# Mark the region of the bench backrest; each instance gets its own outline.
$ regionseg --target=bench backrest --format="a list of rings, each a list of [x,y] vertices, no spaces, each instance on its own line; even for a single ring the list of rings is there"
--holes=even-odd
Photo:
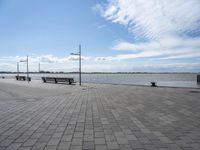
[[[74,82],[74,79],[73,78],[69,78],[55,77],[41,77],[43,81],[43,82],[52,81],[56,83],[59,82],[70,82],[70,83]]]

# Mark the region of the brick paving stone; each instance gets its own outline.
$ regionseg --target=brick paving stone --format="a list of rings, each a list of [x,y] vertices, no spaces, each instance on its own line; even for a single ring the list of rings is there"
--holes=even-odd
[[[74,145],[70,146],[70,150],[82,150],[82,146],[72,146]]]
[[[87,134],[89,135],[84,135],[84,141],[94,141],[94,135],[91,135]]]
[[[23,144],[21,143],[13,143],[9,145],[6,149],[7,150],[16,150]]]
[[[58,150],[65,150],[70,148],[71,142],[60,142],[58,146]]]
[[[48,143],[47,145],[50,145],[55,146],[59,144],[60,140],[59,138],[51,138]]]
[[[22,145],[24,146],[31,147],[36,143],[37,139],[29,139]]]
[[[84,142],[83,145],[82,149],[83,147],[83,150],[93,150],[94,148],[94,142]]]
[[[109,149],[119,149],[119,146],[117,142],[108,142],[106,143],[108,148]]]
[[[69,149],[95,149],[99,150],[110,149],[138,149],[142,150],[160,149],[179,150],[200,149],[200,131],[199,127],[200,113],[200,94],[190,92],[197,89],[167,88],[158,88],[118,85],[103,85],[87,84],[81,87],[77,86],[58,85],[37,83],[33,85],[34,81],[26,85],[26,83],[13,81],[8,84],[6,80],[0,80],[0,149],[4,150],[27,149],[35,150],[54,149],[60,150]],[[14,94],[9,96],[9,92]]]
[[[57,150],[57,146],[47,145],[44,150]]]
[[[48,142],[51,138],[52,137],[48,135],[44,135],[44,136],[39,137],[41,138],[35,139],[39,142]]]
[[[55,133],[54,133],[52,137],[54,138],[58,138],[62,137],[63,132],[62,134],[62,132],[57,132]]]
[[[77,146],[82,145],[83,141],[83,139],[81,138],[73,138],[71,144]]]
[[[134,149],[141,149],[145,147],[138,141],[129,141],[130,146]]]
[[[105,135],[105,137],[106,141],[111,142],[112,141],[116,141],[116,137],[115,139],[114,135]]]
[[[64,135],[63,137],[62,135],[61,141],[71,141],[73,136],[74,135]]]
[[[33,146],[31,150],[44,150],[44,149],[47,144],[47,143],[36,142],[34,146]]]
[[[105,145],[95,145],[95,150],[107,150],[107,146]]]
[[[99,137],[104,137],[104,132],[95,132],[95,137],[99,138],[97,137],[101,138]]]
[[[83,137],[83,133],[81,132],[74,132],[74,137],[77,138],[82,138]]]
[[[95,138],[95,144],[97,145],[101,144],[105,144],[105,138]]]
[[[122,144],[121,146],[120,144],[120,149],[123,150],[132,150],[131,146],[130,145]]]

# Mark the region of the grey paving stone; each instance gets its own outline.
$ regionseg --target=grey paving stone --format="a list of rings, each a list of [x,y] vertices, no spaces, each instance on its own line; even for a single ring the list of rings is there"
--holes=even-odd
[[[83,145],[82,149],[83,147],[83,150],[93,150],[94,148],[94,142],[84,142]]]
[[[76,146],[80,146],[81,144],[82,146],[83,140],[82,138],[73,138],[71,143],[74,147],[74,144]]]
[[[125,138],[117,138],[117,143],[120,144],[128,144],[128,140]]]
[[[82,138],[83,136],[83,132],[74,132],[74,137],[77,138]]]
[[[42,142],[36,142],[34,146],[33,145],[32,150],[44,150],[44,149],[47,144],[48,143],[42,143],[44,142],[40,143]]]
[[[95,138],[95,145],[97,145],[104,144],[105,146],[105,138]]]
[[[58,146],[58,150],[65,150],[70,148],[71,142],[60,142]]]
[[[61,140],[62,141],[71,141],[73,136],[74,135],[64,135]]]
[[[167,149],[178,150],[180,149],[187,150],[191,149],[200,150],[200,129],[198,128],[200,112],[200,94],[189,92],[194,89],[155,88],[118,85],[100,85],[90,84],[83,87],[73,86],[62,87],[66,85],[49,85],[39,84],[34,86],[30,83],[28,89],[25,85],[11,84],[7,84],[0,82],[0,89],[3,88],[7,93],[12,92],[19,92],[18,97],[13,96],[11,100],[6,100],[0,97],[0,149],[10,149],[14,150],[19,148],[35,150],[54,149],[60,150],[69,149],[138,149],[142,150],[153,149]],[[21,92],[21,88],[30,97],[34,97],[35,101],[25,101]],[[37,93],[33,93],[36,89]],[[44,96],[37,96],[41,94]]]
[[[95,145],[95,150],[107,150],[107,146],[105,145]]]
[[[6,147],[10,145],[10,144],[14,141],[10,139],[6,139],[4,140],[0,143],[0,147]]]
[[[59,138],[51,138],[48,143],[47,145],[57,146],[59,144],[60,140]]]
[[[106,142],[107,141],[109,142],[116,141],[116,137],[115,139],[114,135],[105,135]]]
[[[39,139],[35,139],[39,142],[48,142],[51,138],[51,136],[47,135],[43,135],[45,136],[41,136]]]
[[[122,144],[121,146],[120,144],[120,149],[123,150],[132,150],[131,146],[126,144]]]
[[[22,145],[26,147],[27,145],[27,147],[31,147],[36,143],[37,139],[29,139]]]
[[[60,132],[55,132],[52,137],[54,138],[58,138],[62,137],[62,134],[64,133]]]
[[[57,146],[55,146],[47,145],[44,150],[57,150]]]
[[[70,150],[82,150],[82,146],[72,146],[74,145],[70,146]]]
[[[93,135],[87,134],[89,135],[84,135],[84,141],[94,141],[94,135]]]
[[[119,149],[119,146],[117,142],[108,142],[106,143],[108,148],[109,149]]]
[[[31,147],[19,147],[18,150],[31,150]]]
[[[99,137],[104,137],[104,132],[95,132],[95,137],[101,138]]]
[[[23,144],[21,143],[13,143],[9,145],[6,149],[7,150],[16,150]]]

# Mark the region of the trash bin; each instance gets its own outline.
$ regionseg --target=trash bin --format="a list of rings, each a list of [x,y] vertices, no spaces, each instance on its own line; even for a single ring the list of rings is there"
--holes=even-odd
[[[31,77],[28,77],[28,81],[31,81]]]

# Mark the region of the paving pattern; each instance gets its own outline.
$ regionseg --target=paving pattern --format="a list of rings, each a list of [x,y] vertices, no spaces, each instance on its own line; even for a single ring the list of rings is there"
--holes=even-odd
[[[189,150],[191,149],[200,150],[200,91],[197,89],[163,88],[144,87],[116,85],[98,85],[92,84],[81,87],[73,86],[59,85],[59,88],[51,84],[42,84],[40,88],[32,87],[26,87],[26,85],[13,85],[0,82],[0,150],[82,150],[80,149],[89,150],[127,150],[131,149],[142,150]],[[19,86],[23,89],[27,96],[22,96],[15,91]],[[37,94],[38,93],[37,89],[45,95]],[[47,90],[44,87],[53,87]]]

